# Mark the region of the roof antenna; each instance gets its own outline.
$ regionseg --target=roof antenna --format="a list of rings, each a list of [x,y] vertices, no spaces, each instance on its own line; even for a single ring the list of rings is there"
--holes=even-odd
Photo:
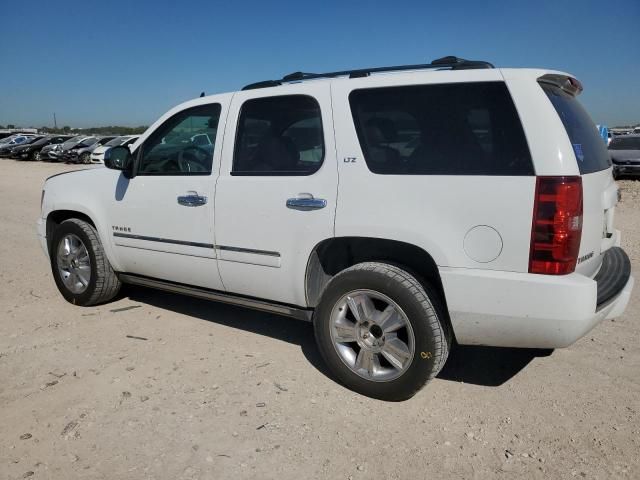
[[[205,92],[203,92],[205,91],[201,92],[200,97],[201,98],[205,96]]]

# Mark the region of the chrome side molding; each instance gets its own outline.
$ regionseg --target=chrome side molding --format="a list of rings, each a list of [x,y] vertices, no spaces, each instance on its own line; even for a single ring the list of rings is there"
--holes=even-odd
[[[221,292],[200,287],[178,284],[172,282],[140,276],[132,274],[120,273],[118,275],[121,281],[129,284],[143,286],[204,299],[235,305],[285,316],[309,322],[312,322],[312,310],[250,298]]]

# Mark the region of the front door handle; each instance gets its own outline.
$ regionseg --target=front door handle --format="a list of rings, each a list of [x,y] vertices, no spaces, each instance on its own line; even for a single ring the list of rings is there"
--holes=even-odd
[[[202,206],[206,204],[208,200],[206,196],[201,196],[196,193],[198,192],[189,191],[186,195],[177,197],[177,203],[183,206],[193,207]]]
[[[299,194],[299,196],[294,198],[289,198],[286,202],[287,208],[304,211],[317,210],[326,207],[327,203],[326,199],[315,198],[310,194]]]

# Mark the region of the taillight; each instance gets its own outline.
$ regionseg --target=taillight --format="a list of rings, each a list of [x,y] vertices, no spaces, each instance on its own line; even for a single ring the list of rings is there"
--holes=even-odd
[[[580,176],[561,176],[557,177],[537,177],[530,250],[529,273],[557,275],[572,273],[575,269],[580,245],[582,229],[583,199],[582,182]]]

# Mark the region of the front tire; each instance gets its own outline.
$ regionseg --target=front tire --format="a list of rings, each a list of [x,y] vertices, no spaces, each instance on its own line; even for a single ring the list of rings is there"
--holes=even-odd
[[[448,356],[451,340],[443,324],[445,318],[439,297],[428,285],[423,285],[413,276],[399,267],[384,263],[368,262],[352,266],[333,277],[327,286],[314,315],[314,327],[316,339],[321,354],[330,370],[340,382],[352,390],[370,397],[391,401],[399,401],[409,399],[441,370]]]
[[[50,250],[50,256],[52,272],[57,286],[60,292],[67,301],[76,305],[89,306],[107,302],[117,295],[121,287],[121,283],[111,266],[105,254],[95,228],[87,222],[79,219],[72,218],[64,221],[54,230]]]
[[[78,163],[89,164],[91,163],[90,157],[90,153],[86,152],[82,154],[80,158],[80,162]]]

